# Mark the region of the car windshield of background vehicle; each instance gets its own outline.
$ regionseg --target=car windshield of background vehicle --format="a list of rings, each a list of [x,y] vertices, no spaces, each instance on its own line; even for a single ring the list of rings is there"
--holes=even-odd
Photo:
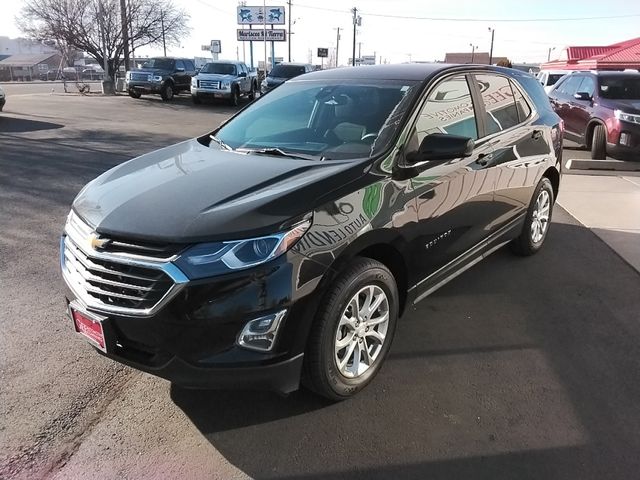
[[[565,74],[549,74],[548,80],[547,83],[548,86],[552,86],[556,84]]]
[[[599,79],[599,83],[600,95],[605,98],[610,99],[640,100],[640,75],[637,76],[624,78],[620,77],[611,77],[601,76]]]
[[[174,64],[173,60],[167,59],[149,59],[143,63],[142,68],[150,68],[162,70],[172,70]]]
[[[282,65],[276,65],[270,73],[269,71],[269,76],[275,78],[293,78],[306,72],[304,66]]]
[[[236,67],[234,64],[214,63],[208,63],[203,66],[200,72],[203,73],[215,74],[232,75],[236,75]]]
[[[287,82],[244,110],[214,134],[217,138],[233,149],[261,149],[278,148],[285,152],[305,154],[328,160],[333,159],[366,158],[385,150],[400,127],[402,116],[410,104],[419,83],[414,81],[352,80],[332,80],[328,81],[299,81]]]

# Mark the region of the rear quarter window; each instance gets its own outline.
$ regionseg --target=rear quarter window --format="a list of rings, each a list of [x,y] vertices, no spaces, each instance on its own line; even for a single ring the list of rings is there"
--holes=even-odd
[[[511,79],[522,88],[534,103],[536,110],[540,111],[542,110],[553,111],[548,97],[541,84],[533,77],[526,75],[519,75]]]

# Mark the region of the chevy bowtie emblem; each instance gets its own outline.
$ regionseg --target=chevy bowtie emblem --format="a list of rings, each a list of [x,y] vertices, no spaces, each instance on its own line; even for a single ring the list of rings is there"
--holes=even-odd
[[[97,233],[93,232],[92,232],[88,238],[88,240],[90,247],[94,250],[96,250],[104,248],[110,241],[109,239],[105,238],[101,238]]]

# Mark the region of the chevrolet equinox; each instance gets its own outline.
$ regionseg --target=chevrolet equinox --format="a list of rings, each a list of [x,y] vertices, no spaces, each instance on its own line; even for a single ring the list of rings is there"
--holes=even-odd
[[[105,356],[184,386],[200,388],[263,388],[288,393],[303,385],[335,401],[354,395],[372,380],[385,360],[402,312],[487,255],[509,243],[516,254],[531,255],[543,247],[560,181],[563,126],[538,81],[528,74],[500,67],[406,64],[345,68],[314,72],[295,78],[249,105],[211,133],[141,156],[109,170],[85,186],[74,201],[61,238],[61,264],[73,328]]]

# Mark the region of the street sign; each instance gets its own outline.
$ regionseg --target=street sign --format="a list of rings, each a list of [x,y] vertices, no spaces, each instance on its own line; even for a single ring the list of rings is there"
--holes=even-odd
[[[328,48],[318,48],[317,51],[317,56],[321,58],[325,58],[328,57]]]
[[[264,29],[237,29],[237,41],[264,41]],[[266,40],[269,41],[286,41],[286,29],[267,29],[266,32],[267,35]]]
[[[285,25],[285,6],[266,6],[266,10],[261,6],[237,6],[237,23],[240,25],[260,25],[265,24],[274,25]]]
[[[210,50],[212,54],[217,54],[221,53],[221,41],[219,40],[211,40],[210,45]]]

